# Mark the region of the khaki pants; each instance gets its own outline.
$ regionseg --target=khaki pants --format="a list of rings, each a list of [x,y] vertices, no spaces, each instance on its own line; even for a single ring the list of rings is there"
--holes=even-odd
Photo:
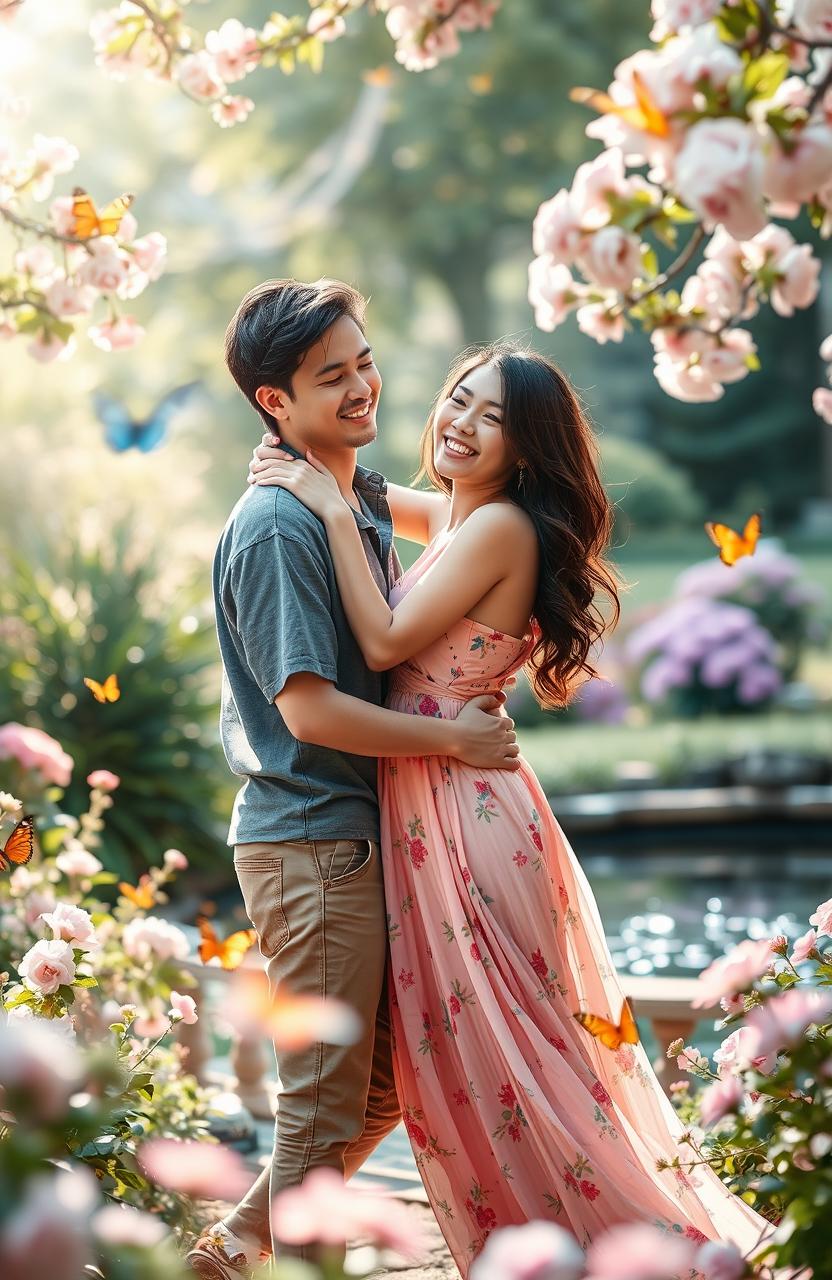
[[[272,1162],[224,1222],[235,1235],[258,1242],[261,1249],[304,1257],[305,1250],[289,1249],[272,1239],[269,1208],[271,1200],[281,1189],[299,1184],[312,1167],[332,1167],[350,1177],[401,1117],[393,1077],[389,1019],[384,979],[387,949],[386,920],[379,846],[371,841],[331,840],[327,841],[241,844],[235,848],[234,863],[249,918],[257,932],[272,990],[283,984],[294,994],[338,997],[358,1010],[364,1029],[360,1041],[350,1046],[317,1044],[298,1052],[276,1052],[280,1088]]]

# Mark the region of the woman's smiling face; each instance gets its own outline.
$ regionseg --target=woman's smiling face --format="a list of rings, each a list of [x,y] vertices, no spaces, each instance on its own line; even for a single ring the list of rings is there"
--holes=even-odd
[[[504,485],[516,463],[503,436],[503,392],[501,375],[494,364],[484,364],[466,373],[436,410],[434,422],[434,465],[439,475],[452,482],[485,486]]]

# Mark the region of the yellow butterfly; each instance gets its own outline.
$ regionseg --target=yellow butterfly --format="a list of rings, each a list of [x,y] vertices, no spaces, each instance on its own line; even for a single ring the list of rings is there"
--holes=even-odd
[[[761,532],[761,515],[758,511],[749,518],[741,534],[725,524],[710,522],[706,522],[704,527],[712,541],[719,549],[719,557],[726,565],[731,566],[744,556],[754,554]]]
[[[233,970],[239,966],[247,952],[256,940],[256,933],[254,929],[241,930],[233,933],[221,941],[213,927],[204,917],[198,917],[197,922],[201,938],[198,949],[201,960],[205,963],[214,958],[219,958],[221,966],[227,970]]]
[[[153,883],[149,876],[143,874],[137,886],[133,886],[125,882],[120,882],[118,886],[120,893],[139,909],[147,910],[154,906],[156,899]]]
[[[90,677],[84,677],[84,684],[92,693],[98,703],[113,703],[119,700],[121,693],[116,673],[111,673],[105,680],[103,684]]]
[[[73,206],[72,211],[74,219],[72,233],[77,239],[85,240],[98,236],[116,236],[124,216],[134,199],[133,194],[123,194],[99,211],[90,196],[82,188],[75,188],[73,192]]]
[[[662,139],[670,135],[670,121],[659,107],[639,73],[635,71],[631,74],[636,103],[626,105],[616,102],[606,93],[593,89],[578,87],[569,92],[571,100],[590,106],[601,114],[614,114],[633,127]]]
[[[26,815],[17,824],[9,836],[0,852],[0,869],[5,870],[10,869],[11,864],[22,865],[26,863],[31,859],[34,849],[34,820],[31,815]]]
[[[639,1040],[638,1030],[628,1001],[625,999],[622,1007],[619,1025],[597,1015],[581,1012],[573,1014],[576,1020],[606,1047],[616,1051],[623,1044],[636,1044]]]

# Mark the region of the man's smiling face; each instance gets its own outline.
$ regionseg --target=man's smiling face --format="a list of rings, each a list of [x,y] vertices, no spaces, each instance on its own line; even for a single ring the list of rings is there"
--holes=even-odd
[[[377,434],[376,410],[381,391],[382,381],[365,334],[350,316],[342,316],[305,355],[292,380],[292,397],[281,391],[273,408],[276,431],[299,448],[326,451],[336,448],[358,448],[373,441]]]

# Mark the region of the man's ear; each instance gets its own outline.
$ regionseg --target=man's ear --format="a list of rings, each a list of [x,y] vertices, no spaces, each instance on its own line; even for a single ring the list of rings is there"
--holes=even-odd
[[[289,413],[289,398],[286,392],[276,387],[263,386],[257,387],[255,398],[259,406],[272,416],[277,422],[285,421]]]

